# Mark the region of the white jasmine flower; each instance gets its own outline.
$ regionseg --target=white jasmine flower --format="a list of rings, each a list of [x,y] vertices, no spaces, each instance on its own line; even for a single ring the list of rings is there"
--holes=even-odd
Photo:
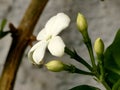
[[[30,50],[28,54],[28,58],[35,64],[39,64],[37,65],[41,64],[45,54],[46,49],[48,46],[48,49],[52,55],[60,57],[61,56],[65,53],[64,52],[65,45],[61,37],[57,35],[61,32],[61,31],[67,27],[68,27],[69,23],[70,23],[70,19],[66,14],[62,13],[58,13],[57,15],[50,18],[43,29],[38,33],[37,38],[37,39],[39,42],[34,45]]]

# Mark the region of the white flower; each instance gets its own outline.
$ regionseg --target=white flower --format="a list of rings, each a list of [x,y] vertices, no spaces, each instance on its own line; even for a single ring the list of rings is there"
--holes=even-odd
[[[45,54],[46,49],[48,46],[48,49],[52,55],[60,57],[61,56],[65,53],[64,52],[65,45],[61,37],[57,35],[61,32],[61,31],[67,27],[68,27],[69,23],[70,23],[70,19],[66,14],[62,13],[58,13],[57,15],[50,18],[43,29],[38,33],[37,38],[37,39],[39,42],[34,45],[30,50],[28,53],[28,58],[35,64],[39,64],[37,65],[41,64]]]

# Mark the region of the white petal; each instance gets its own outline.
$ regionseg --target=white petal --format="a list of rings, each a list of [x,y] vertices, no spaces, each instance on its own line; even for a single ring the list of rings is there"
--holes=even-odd
[[[33,51],[30,52],[29,50],[28,55],[28,59],[34,64],[35,64],[32,56],[33,55]]]
[[[38,34],[37,36],[37,40],[42,40],[46,39],[47,35],[47,33],[44,27]]]
[[[29,52],[32,52],[41,45],[41,42],[36,43],[32,48],[31,48]]]
[[[57,15],[50,18],[48,22],[47,22],[45,27],[46,31],[50,33],[50,34],[54,36],[58,35],[61,31],[67,27],[68,27],[69,23],[70,23],[70,19],[66,14],[62,13],[58,13]]]
[[[61,57],[64,53],[65,44],[64,43],[62,39],[60,38],[62,37],[57,36],[53,38],[52,38],[49,43],[48,46],[48,48],[51,54],[55,56]]]
[[[38,43],[37,43],[32,47],[28,53],[28,57],[30,61],[34,64],[35,64],[33,58],[33,53],[35,49],[36,49],[41,45],[39,41]]]
[[[42,41],[38,42],[39,46],[35,49],[32,56],[34,63],[39,65],[39,63],[40,65],[44,57],[45,52],[47,45],[48,42],[44,41]]]

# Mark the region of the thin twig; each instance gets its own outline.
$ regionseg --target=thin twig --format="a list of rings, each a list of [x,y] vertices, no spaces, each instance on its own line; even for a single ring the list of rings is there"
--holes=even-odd
[[[38,19],[42,12],[45,6],[48,1],[49,0],[32,0],[27,10],[26,11],[25,15],[23,17],[23,19],[22,19],[20,24],[19,24],[18,28],[15,28],[11,23],[10,27],[12,34],[13,39],[12,42],[7,58],[4,66],[2,74],[0,80],[0,90],[13,90],[14,85],[16,77],[17,72],[21,62],[22,58],[23,55],[25,50],[29,43],[29,38],[32,36],[33,30],[38,20]]]

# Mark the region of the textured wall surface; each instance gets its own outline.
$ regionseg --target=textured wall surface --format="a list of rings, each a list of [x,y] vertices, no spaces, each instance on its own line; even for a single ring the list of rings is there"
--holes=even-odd
[[[62,31],[61,35],[65,42],[67,46],[72,47],[74,47],[81,56],[89,62],[89,58],[87,50],[82,41],[82,39],[81,35],[77,30],[75,22],[76,20],[77,13],[79,12],[83,13],[86,17],[88,21],[89,25],[89,33],[92,39],[92,43],[97,37],[101,37],[105,43],[106,47],[111,43],[116,32],[120,26],[120,0],[106,0],[103,2],[98,1],[100,0],[49,0],[49,1],[35,29],[34,35],[35,34],[36,36],[38,32],[42,29],[49,18],[59,12],[63,12],[69,15],[71,19],[71,23],[69,27],[63,32]],[[56,73],[55,73],[48,71],[44,68],[40,69],[34,66],[29,62],[27,57],[27,53],[30,48],[29,46],[26,51],[22,62],[17,75],[17,78],[14,90],[66,90],[74,86],[85,83],[89,85],[96,85],[102,89],[103,90],[105,89],[91,78],[92,77],[75,74],[70,74],[66,72]],[[8,23],[11,22],[17,27],[26,9],[30,2],[30,0],[0,0],[0,21],[4,18],[8,18]],[[6,37],[0,40],[0,75],[4,64],[6,56],[10,46],[11,40],[10,34],[6,36]],[[65,54],[62,58],[59,58],[60,59],[67,63],[72,63],[78,66],[79,67],[84,69],[84,67],[80,64],[73,60],[69,58],[69,56]],[[45,59],[47,60],[56,59],[58,59],[57,58],[52,56],[47,51]],[[6,30],[8,30],[8,26],[6,26]]]

